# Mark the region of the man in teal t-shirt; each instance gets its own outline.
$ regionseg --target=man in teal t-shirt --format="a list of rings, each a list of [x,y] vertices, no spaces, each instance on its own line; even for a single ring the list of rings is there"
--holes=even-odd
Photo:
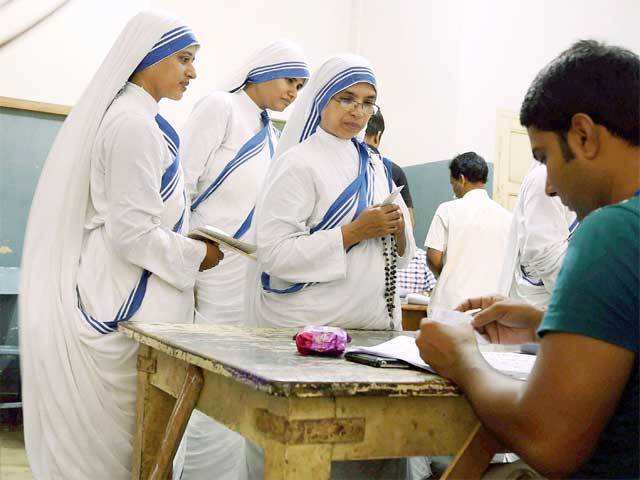
[[[630,375],[614,413],[601,434],[592,456],[574,475],[578,478],[638,478],[638,466],[640,462],[638,440],[640,436],[638,418],[640,414],[639,403],[638,362],[640,307],[639,251],[640,245],[640,203],[638,195],[619,203],[596,210],[587,217],[572,239],[549,306],[538,331],[540,338],[551,332],[564,332],[592,337],[635,353],[635,361]],[[608,388],[606,381],[600,388]]]
[[[417,342],[422,358],[443,375],[455,381],[465,393],[481,421],[501,443],[542,474],[551,477],[596,478],[639,478],[639,441],[638,363],[640,308],[640,68],[640,58],[631,51],[590,41],[580,41],[563,53],[540,72],[529,89],[522,106],[519,120],[527,128],[534,157],[547,166],[547,195],[559,195],[563,203],[576,212],[582,223],[572,238],[546,314],[527,304],[494,296],[466,300],[458,309],[483,308],[474,318],[473,325],[501,344],[540,340],[540,349],[533,371],[526,382],[511,379],[492,369],[479,353],[471,326],[451,326],[428,320],[423,323]]]

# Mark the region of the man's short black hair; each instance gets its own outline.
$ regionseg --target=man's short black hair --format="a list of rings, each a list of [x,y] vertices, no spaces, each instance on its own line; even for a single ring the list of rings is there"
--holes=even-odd
[[[538,74],[529,88],[522,105],[520,113],[520,121],[523,126],[558,133],[564,140],[569,129],[572,116],[578,113],[588,114],[595,123],[605,127],[614,135],[625,140],[632,145],[640,146],[640,59],[638,55],[626,49],[608,45],[592,40],[581,40],[562,53]]]
[[[486,183],[488,176],[488,166],[484,159],[475,152],[466,152],[456,156],[449,164],[450,173],[452,178],[459,180],[462,174],[469,181],[473,183],[477,183],[479,182]]]
[[[371,116],[368,122],[365,133],[366,136],[374,136],[380,133],[384,133],[385,128],[384,117],[379,109],[378,112]]]

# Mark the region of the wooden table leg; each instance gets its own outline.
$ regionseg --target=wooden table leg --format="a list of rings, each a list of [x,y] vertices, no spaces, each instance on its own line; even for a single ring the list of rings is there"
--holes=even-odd
[[[149,476],[170,415],[175,403],[175,398],[150,384],[151,376],[156,370],[156,362],[154,353],[150,347],[141,344],[138,356],[138,377],[136,407],[136,428],[133,447],[132,472],[132,480],[146,480]]]
[[[268,442],[264,449],[265,457],[264,480],[329,480],[331,473],[331,445],[285,445],[278,442]]]
[[[165,479],[171,470],[173,459],[191,414],[198,400],[203,383],[203,376],[200,367],[189,366],[178,400],[151,384],[150,379],[156,368],[154,353],[149,347],[141,346],[138,358],[138,387],[136,409],[136,428],[133,451],[132,480],[158,480]]]
[[[495,438],[480,422],[473,430],[461,449],[455,457],[453,461],[441,477],[441,480],[470,479],[480,479],[486,470],[493,456],[501,451],[501,446]]]
[[[202,371],[198,366],[190,365],[188,368],[186,377],[170,417],[150,476],[150,480],[165,480],[170,472],[174,457],[187,425],[192,412],[196,405],[200,395],[204,381]]]

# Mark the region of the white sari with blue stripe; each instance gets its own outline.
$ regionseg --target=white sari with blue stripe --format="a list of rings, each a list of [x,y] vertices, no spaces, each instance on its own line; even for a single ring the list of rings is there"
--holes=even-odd
[[[389,322],[384,296],[384,262],[381,239],[366,240],[347,251],[343,248],[341,226],[352,221],[363,208],[383,201],[389,193],[389,183],[385,167],[378,157],[370,157],[364,162],[367,173],[363,196],[357,195],[346,201],[341,208],[335,209],[337,199],[346,194],[362,172],[360,155],[352,140],[342,140],[319,128],[315,134],[280,157],[270,175],[256,213],[258,250],[258,288],[253,298],[250,320],[260,326],[295,327],[310,324],[318,324],[363,329],[389,329]],[[406,228],[407,246],[404,257],[399,258],[399,265],[410,262],[415,247],[411,230]],[[399,301],[394,316],[394,328],[400,328]],[[403,202],[397,201],[407,219],[408,212]]]
[[[385,264],[381,238],[365,240],[346,251],[343,244],[341,227],[350,222],[366,207],[383,202],[392,187],[385,166],[379,157],[371,157],[366,148],[355,139],[341,139],[320,128],[322,112],[334,95],[354,84],[365,82],[377,88],[373,70],[366,59],[353,55],[340,55],[327,60],[313,75],[284,130],[276,152],[276,157],[257,203],[255,217],[258,252],[258,260],[249,276],[254,286],[247,294],[247,318],[253,325],[275,327],[300,327],[306,325],[327,325],[356,329],[379,329],[400,328],[401,318],[398,296],[391,326],[385,300]],[[357,462],[335,462],[332,466],[332,478],[403,478],[401,461],[379,461],[378,475],[363,475]],[[257,447],[247,442],[247,462],[250,480],[261,478],[263,461]],[[404,256],[397,259],[400,268],[408,265],[415,253],[415,245],[410,222],[405,222],[406,245]],[[396,200],[407,220],[410,216],[402,199]]]
[[[255,243],[255,231],[252,220],[256,199],[269,167],[277,145],[278,132],[271,123],[267,114],[247,94],[242,87],[249,83],[259,83],[281,78],[309,78],[309,70],[299,46],[286,41],[277,41],[265,47],[248,60],[225,86],[224,91],[217,91],[200,100],[183,128],[181,153],[192,210],[192,226],[213,225],[244,241]],[[178,456],[174,464],[174,474],[182,473],[182,480],[238,480],[244,469],[244,438],[195,410],[189,422],[183,441],[185,448],[184,466]],[[247,269],[252,260],[229,250],[224,250],[225,258],[216,268],[199,273],[196,285],[196,323],[243,324],[245,318],[243,314]]]
[[[24,250],[20,304],[20,334],[26,447],[32,472],[37,479],[76,479],[109,480],[130,478],[135,414],[137,344],[111,330],[116,320],[176,322],[192,320],[192,287],[206,247],[173,231],[184,211],[183,181],[172,153],[157,121],[158,103],[138,86],[124,85],[142,60],[150,65],[196,42],[192,33],[177,20],[143,11],[128,23],[60,130],[42,172],[31,208]],[[141,303],[142,291],[138,289],[144,270],[150,271]],[[99,323],[92,324],[78,307],[78,291],[86,314]],[[182,230],[189,228],[184,217]]]
[[[256,199],[274,155],[279,134],[270,121],[267,112],[262,110],[242,89],[246,84],[264,82],[280,78],[309,78],[309,71],[304,56],[296,45],[286,41],[277,41],[258,52],[244,65],[227,85],[227,91],[216,91],[199,101],[183,128],[181,153],[192,210],[192,227],[211,225],[247,242],[255,243],[255,230],[253,226],[253,216]],[[196,321],[208,323],[241,324],[244,320],[243,312],[246,272],[251,260],[223,247],[225,258],[216,268],[200,273],[196,287]]]
[[[136,372],[135,364],[138,345],[133,341],[115,332],[120,321],[163,323],[191,323],[193,318],[193,286],[203,254],[203,245],[173,232],[186,232],[188,226],[183,177],[174,146],[178,140],[170,134],[172,129],[157,115],[157,104],[150,95],[136,85],[128,84],[106,113],[97,135],[92,156],[91,187],[92,211],[85,227],[87,231],[80,259],[77,289],[82,324],[77,326],[80,341],[91,347],[85,352],[94,380],[94,387],[105,403],[100,413],[119,426],[122,437],[111,448],[122,451],[122,456],[131,455],[131,443],[135,418]]]
[[[381,239],[367,239],[346,252],[342,242],[341,226],[351,221],[357,208],[357,203],[347,207],[346,215],[336,217],[326,229],[319,228],[328,218],[327,213],[341,194],[346,191],[360,173],[360,158],[352,141],[339,139],[319,128],[311,137],[279,158],[270,175],[256,212],[258,247],[257,271],[269,274],[270,289],[291,293],[279,293],[265,290],[261,276],[254,275],[255,288],[249,298],[249,319],[257,326],[298,328],[305,325],[329,325],[355,329],[390,329],[384,296],[385,265]],[[402,472],[403,461],[378,461],[374,470],[380,472],[379,476],[363,474],[358,462],[333,462],[331,479],[404,479]],[[385,167],[378,157],[367,160],[368,179],[366,205],[382,202],[389,193],[389,185]],[[250,480],[261,479],[263,464],[259,449],[247,443],[247,460]],[[414,255],[415,245],[409,226],[405,232],[407,241],[405,255],[397,260],[399,265],[405,266]],[[400,329],[400,303],[397,298],[393,328]],[[408,211],[400,196],[397,202],[407,219]]]
[[[156,121],[157,103],[144,90],[133,84],[128,84],[124,91],[115,101],[105,116],[97,139],[91,178],[92,200],[95,212],[86,224],[88,232],[81,256],[78,283],[83,316],[94,333],[107,334],[116,330],[118,321],[186,322],[191,320],[193,309],[192,289],[202,254],[202,245],[172,232],[185,232],[189,226],[185,203],[183,174],[176,155],[175,140],[168,139]]]

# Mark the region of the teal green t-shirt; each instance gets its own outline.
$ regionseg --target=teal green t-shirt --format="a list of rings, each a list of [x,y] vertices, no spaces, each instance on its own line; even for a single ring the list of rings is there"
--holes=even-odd
[[[640,198],[636,196],[631,199],[596,210],[586,217],[576,232],[569,245],[548,310],[540,326],[538,333],[541,337],[550,332],[565,332],[588,336],[628,349],[636,354],[635,364],[622,396],[614,414],[602,433],[592,457],[574,474],[574,478],[639,478],[639,446],[640,438],[639,423],[638,354],[640,339],[639,329],[640,315]]]

